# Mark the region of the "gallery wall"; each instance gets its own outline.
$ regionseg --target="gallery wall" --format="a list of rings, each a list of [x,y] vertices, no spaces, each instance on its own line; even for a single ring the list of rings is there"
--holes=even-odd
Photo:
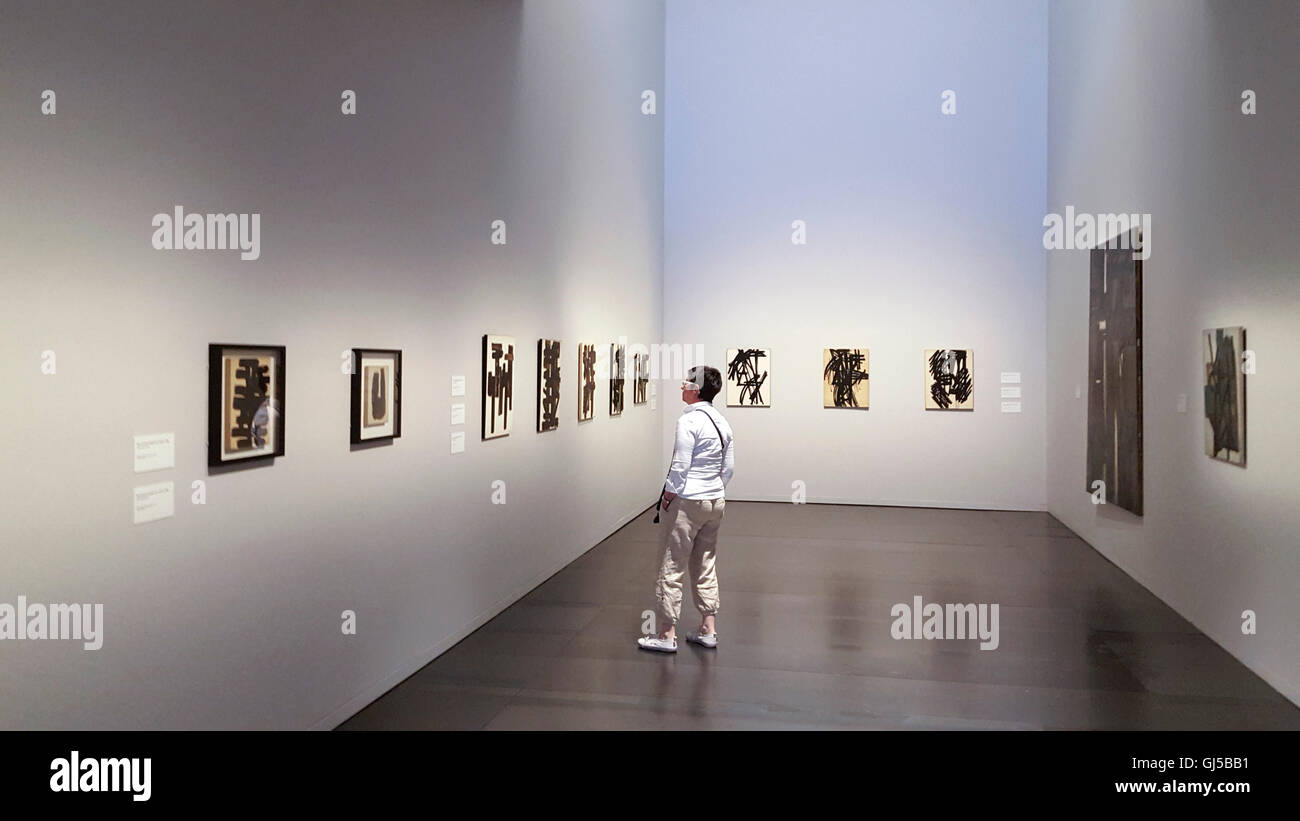
[[[1053,2],[1050,11],[1048,211],[1060,213],[1070,205],[1079,213],[1147,213],[1151,215],[1150,257],[1143,267],[1143,369],[1145,512],[1140,518],[1112,505],[1094,505],[1085,489],[1089,296],[1087,251],[1048,252],[1048,499],[1050,512],[1291,699],[1300,703],[1300,606],[1294,586],[1300,575],[1300,468],[1295,411],[1300,395],[1288,355],[1300,345],[1300,274],[1295,267],[1300,255],[1300,161],[1295,150],[1300,124],[1300,51],[1300,6],[1286,2]],[[1246,377],[1246,467],[1214,460],[1205,454],[1202,330],[1237,325],[1246,327],[1248,348],[1255,350],[1257,373]],[[1256,114],[1242,114],[1245,90],[1256,93]],[[1256,633],[1243,634],[1243,612],[1254,612]],[[1181,681],[1169,680],[1170,692],[1180,692]]]
[[[4,3],[0,11],[0,266],[4,277],[0,370],[6,388],[0,481],[0,601],[102,602],[106,621],[102,650],[64,641],[0,642],[0,726],[8,728],[322,728],[336,725],[644,509],[663,472],[660,411],[628,402],[621,418],[609,419],[606,382],[599,382],[595,420],[577,425],[576,342],[652,342],[662,325],[663,118],[641,114],[643,89],[663,90],[663,3],[509,2],[276,4],[160,1],[125,4]],[[218,342],[285,345],[287,353],[286,454],[270,466],[211,472],[206,468],[207,345]],[[340,355],[355,345],[403,349],[403,435],[389,446],[349,447],[349,387]],[[151,218],[178,205],[192,212],[260,213],[261,258],[243,262],[234,251],[154,251]],[[514,335],[519,345],[514,432],[504,439],[479,441],[480,344],[483,333]],[[560,428],[535,432],[536,341],[543,337],[563,340]],[[133,475],[133,435],[174,432],[175,469]],[[133,526],[132,487],[174,481],[175,516]],[[450,426],[452,401],[467,403],[466,424]],[[355,117],[340,111],[344,89],[358,93]],[[506,245],[491,244],[491,222],[506,221]],[[451,430],[466,432],[466,452],[450,453]],[[452,376],[467,377],[467,397],[451,399]],[[356,611],[357,635],[341,631],[342,611]],[[206,481],[206,504],[190,503],[194,480]],[[56,91],[56,112],[41,115],[43,90]],[[496,480],[504,480],[505,504],[491,503]],[[42,373],[45,351],[55,352],[55,373]]]
[[[1041,221],[1045,196],[1047,8],[1041,2],[867,2],[842,0],[814,3],[668,0],[666,37],[665,340],[704,346],[705,359],[722,370],[728,348],[771,347],[771,408],[721,408],[736,431],[737,469],[728,498],[787,501],[802,481],[807,501],[1040,510],[1045,508],[1044,290]],[[923,404],[924,349],[965,348],[974,351],[974,411],[926,411]],[[822,350],[826,347],[862,347],[870,349],[869,410],[822,408]],[[1021,413],[1001,413],[1001,373],[1020,374]],[[669,439],[679,403],[665,402],[665,440]],[[805,221],[807,243],[793,244],[794,220]],[[944,91],[955,91],[955,115],[943,114]]]

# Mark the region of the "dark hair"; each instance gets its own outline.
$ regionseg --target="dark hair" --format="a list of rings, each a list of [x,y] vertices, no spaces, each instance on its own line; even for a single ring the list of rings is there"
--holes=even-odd
[[[688,379],[699,386],[699,395],[702,400],[711,402],[722,389],[722,378],[719,369],[707,366],[697,366],[691,368],[687,374]]]

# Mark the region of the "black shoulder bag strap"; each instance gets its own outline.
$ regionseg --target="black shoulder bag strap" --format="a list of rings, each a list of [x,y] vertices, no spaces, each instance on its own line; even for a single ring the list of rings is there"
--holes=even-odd
[[[722,450],[721,455],[721,460],[718,477],[721,478],[725,470],[725,457],[726,449],[729,443],[722,435],[719,427],[716,423],[711,414],[703,408],[697,408],[698,411],[703,412],[712,424],[717,432]]]
[[[718,477],[721,478],[725,471],[725,455],[727,446],[730,444],[721,433],[720,429],[716,422],[708,411],[703,408],[696,408],[695,411],[704,412],[707,417],[717,432],[722,450]],[[661,488],[661,493],[655,507],[656,513],[652,523],[660,523],[660,512],[662,508],[663,491]]]

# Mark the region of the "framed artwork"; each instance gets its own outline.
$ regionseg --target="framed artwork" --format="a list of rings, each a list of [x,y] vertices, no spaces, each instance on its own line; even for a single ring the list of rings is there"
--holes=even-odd
[[[634,404],[645,404],[647,401],[648,385],[650,377],[649,353],[636,353],[633,358],[634,364],[633,370],[634,376]]]
[[[1117,237],[1090,251],[1089,366],[1086,489],[1091,495],[1104,487],[1104,501],[1141,516],[1143,512],[1142,304],[1142,261],[1136,257],[1135,246],[1120,249]]]
[[[727,353],[727,369],[724,376],[727,406],[758,407],[770,407],[770,349],[756,348],[747,349],[729,349]]]
[[[1246,382],[1242,358],[1245,351],[1246,337],[1245,328],[1239,326],[1205,330],[1203,334],[1205,377],[1204,388],[1205,444],[1207,456],[1244,467],[1246,463]]]
[[[350,411],[350,440],[353,445],[373,441],[390,440],[401,437],[401,365],[402,355],[401,350],[353,348],[352,353],[352,365]]]
[[[209,344],[208,465],[212,467],[272,458],[284,455],[285,346]]]
[[[973,351],[968,349],[926,349],[925,354],[925,410],[973,410]]]
[[[580,393],[578,406],[579,412],[578,421],[587,421],[594,418],[594,398],[596,390],[596,349],[594,343],[587,343],[579,342],[578,347],[578,369],[580,385]]]
[[[560,379],[560,366],[561,344],[558,340],[538,339],[538,367],[537,432],[557,430],[559,421],[558,408],[561,394]]]
[[[515,341],[513,337],[493,335],[483,336],[482,413],[482,440],[509,436],[513,419],[513,384],[515,352]]]
[[[854,408],[867,409],[869,398],[869,350],[864,348],[826,348],[823,352],[823,408]]]
[[[611,342],[610,351],[610,416],[619,416],[624,410],[626,377],[625,364],[625,346]]]

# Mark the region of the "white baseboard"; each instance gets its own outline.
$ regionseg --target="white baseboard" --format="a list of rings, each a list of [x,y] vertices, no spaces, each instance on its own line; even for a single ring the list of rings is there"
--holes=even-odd
[[[995,505],[984,502],[968,502],[948,500],[881,499],[848,498],[819,496],[807,498],[807,504],[831,504],[865,506],[883,506],[975,510],[987,510],[1025,512],[1047,512],[1046,504]],[[744,494],[726,497],[728,501],[742,501],[792,503],[789,495]]]

